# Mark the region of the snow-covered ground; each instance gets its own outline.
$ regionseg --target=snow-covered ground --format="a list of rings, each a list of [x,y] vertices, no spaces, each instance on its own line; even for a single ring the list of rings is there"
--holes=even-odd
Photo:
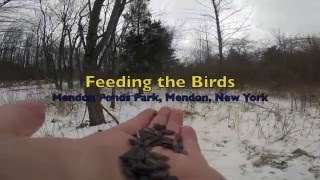
[[[267,103],[247,103],[243,101],[228,103],[224,102],[218,103],[191,103],[183,102],[179,103],[167,102],[160,103],[148,102],[120,102],[116,104],[116,110],[109,110],[121,123],[126,121],[146,108],[158,109],[164,106],[180,109],[185,112],[185,124],[191,126],[196,130],[202,151],[211,166],[218,170],[228,179],[234,180],[261,179],[301,180],[308,179],[320,179],[320,104],[297,101],[296,107],[291,107],[292,99],[271,97]],[[112,122],[101,126],[76,128],[85,125],[88,119],[88,115],[85,111],[84,103],[51,103],[50,99],[54,90],[48,85],[41,88],[35,86],[0,89],[0,103],[4,104],[26,99],[47,99],[46,121],[42,128],[34,136],[46,136],[79,138],[116,125]],[[212,95],[216,92],[208,90],[184,90],[176,93],[181,94],[199,93]],[[165,95],[165,90],[157,90],[160,94]],[[120,93],[134,93],[127,89],[127,92],[117,92]],[[106,115],[107,119],[112,121],[111,117]],[[241,92],[233,92],[233,94],[241,94]],[[105,107],[110,106],[105,101]]]

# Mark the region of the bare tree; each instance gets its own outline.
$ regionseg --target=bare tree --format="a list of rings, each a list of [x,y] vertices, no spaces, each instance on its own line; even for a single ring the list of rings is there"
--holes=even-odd
[[[128,3],[127,0],[114,0],[113,6],[110,17],[105,30],[101,35],[99,35],[100,13],[104,4],[104,0],[97,0],[93,2],[92,10],[90,3],[89,6],[90,10],[88,30],[84,49],[85,49],[84,66],[84,76],[95,75],[99,75],[98,60],[100,55],[103,51],[106,46],[113,40],[113,36],[121,16],[126,4]],[[90,121],[90,125],[93,126],[105,123],[105,120],[103,112],[103,108],[100,101],[95,101],[93,102],[87,102],[88,110]],[[85,95],[96,96],[100,94],[99,88],[95,87],[85,88]]]
[[[230,49],[233,49],[240,54],[248,54],[250,50],[251,51],[254,50],[254,46],[252,41],[248,40],[247,37],[243,37],[243,38],[233,40],[232,44],[231,45]]]
[[[59,49],[57,65],[58,65],[57,77],[58,79],[59,89],[62,90],[62,87],[63,79],[66,69],[72,69],[73,67],[73,58],[72,60],[73,47],[71,48],[70,46],[74,46],[74,43],[72,43],[71,34],[73,26],[75,25],[76,19],[73,14],[73,11],[75,11],[75,0],[62,0],[51,11],[55,14],[58,20],[57,24],[60,24],[61,28],[59,44]],[[70,47],[69,56],[69,63],[70,67],[68,68],[66,64],[66,41],[67,37],[69,38],[69,49]],[[71,82],[69,79],[69,86],[71,86],[70,83]],[[70,73],[71,77],[72,78],[73,77]]]
[[[80,57],[75,57],[75,51],[77,51],[81,45],[81,42],[79,41],[78,40],[80,36],[78,32],[74,34],[72,32],[74,25],[75,27],[77,16],[79,16],[79,13],[76,13],[73,22],[67,24],[67,28],[66,29],[69,45],[69,69],[68,67],[69,74],[68,87],[69,89],[73,89],[73,80],[74,80],[73,76],[74,72],[73,73],[74,67],[74,58],[78,58],[78,59],[75,60],[79,60],[79,58]],[[81,68],[79,66],[78,70],[79,72]],[[79,64],[80,66],[80,63]]]
[[[210,39],[211,36],[210,31],[210,26],[208,22],[206,21],[199,26],[200,27],[195,28],[197,40],[196,38],[196,42],[197,46],[196,51],[196,59],[200,61],[201,62],[208,62],[210,59],[212,52],[212,42]]]
[[[302,47],[306,44],[306,39],[303,37],[296,36],[290,35],[284,33],[279,30],[274,30],[272,34],[275,39],[275,43],[281,51],[281,52],[286,53],[291,53],[296,50],[297,50]]]
[[[242,12],[243,8],[236,9],[233,5],[233,0],[210,0],[211,5],[207,4],[201,3],[206,9],[207,10],[205,13],[201,14],[205,19],[206,20],[210,20],[214,22],[215,32],[214,37],[217,41],[220,61],[224,59],[224,47],[226,43],[238,33],[242,31],[248,30],[249,27],[250,29],[250,24],[248,23],[251,13],[242,19],[238,21],[234,19],[240,19],[236,16],[240,16],[240,12]]]

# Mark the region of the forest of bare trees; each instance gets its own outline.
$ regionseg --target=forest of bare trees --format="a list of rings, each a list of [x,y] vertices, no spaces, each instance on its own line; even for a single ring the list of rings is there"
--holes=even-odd
[[[57,1],[41,0],[33,0],[32,4],[33,8],[28,8],[24,1],[4,1],[1,6],[16,7],[16,11],[2,11],[3,16],[18,15],[21,16],[12,23],[8,23],[1,33],[0,54],[0,63],[1,79],[5,81],[30,80],[28,79],[44,80],[54,84],[57,90],[74,89],[74,83],[79,83],[81,87],[85,76],[92,75],[102,77],[106,76],[111,77],[134,72],[136,76],[143,76],[147,68],[154,67],[158,72],[170,62],[175,60],[171,43],[173,36],[172,32],[162,25],[160,21],[153,21],[148,8],[148,1],[129,0],[118,0],[110,1],[98,0],[94,1],[62,0]],[[87,102],[88,111],[91,125],[97,125],[105,122],[102,104],[98,102]],[[101,91],[96,87],[83,88],[86,95],[98,95]],[[145,63],[146,67],[137,68]],[[156,53],[156,58],[152,55]],[[67,86],[63,86],[66,81]]]
[[[293,86],[299,84],[319,85],[320,73],[317,68],[320,64],[320,39],[316,36],[292,36],[276,31],[268,44],[262,47],[255,42],[234,36],[238,33],[250,30],[249,13],[236,24],[231,24],[228,20],[240,13],[242,9],[232,8],[232,0],[213,0],[203,5],[208,11],[198,14],[203,20],[203,25],[196,30],[199,35],[198,51],[193,52],[193,58],[186,63],[182,63],[175,55],[175,50],[172,45],[174,37],[174,31],[166,26],[159,20],[154,20],[148,6],[149,0],[60,0],[56,1],[46,0],[15,1],[7,0],[0,2],[0,81],[42,80],[53,84],[57,90],[73,89],[78,85],[82,86],[85,76],[90,75],[105,77],[116,77],[122,75],[128,75],[142,77],[150,74],[155,77],[165,72],[170,75],[175,76],[207,75],[218,76],[222,74],[234,77],[240,85],[263,85],[266,81],[270,82],[268,88]],[[98,125],[105,122],[104,109],[100,102],[87,102],[88,111],[90,118],[90,125]],[[86,95],[97,95],[101,92],[97,87],[83,88]],[[111,106],[115,106],[114,101]]]

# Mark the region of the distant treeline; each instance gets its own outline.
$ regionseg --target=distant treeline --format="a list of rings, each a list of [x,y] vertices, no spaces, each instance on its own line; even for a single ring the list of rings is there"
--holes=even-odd
[[[147,0],[140,1],[135,0],[124,10],[123,15],[118,17],[122,23],[117,25],[117,31],[109,33],[107,29],[108,18],[98,22],[99,28],[96,34],[108,33],[110,37],[106,45],[102,43],[104,35],[99,36],[95,48],[100,48],[99,52],[90,53],[87,46],[92,38],[88,36],[88,22],[90,18],[85,1],[81,3],[74,0],[59,2],[40,1],[39,9],[35,11],[35,16],[22,23],[17,22],[7,26],[0,34],[0,81],[37,80],[48,80],[56,84],[57,89],[62,89],[62,82],[67,81],[71,90],[74,80],[83,81],[85,75],[94,75],[103,78],[127,75],[138,78],[151,77],[155,78],[165,75],[187,79],[193,75],[222,77],[226,76],[234,78],[239,88],[249,85],[262,86],[268,88],[277,88],[301,85],[320,86],[320,40],[315,36],[289,36],[278,33],[274,38],[277,42],[263,47],[245,39],[231,41],[230,46],[223,46],[223,55],[219,51],[213,52],[208,39],[201,40],[204,44],[196,51],[191,51],[191,57],[186,64],[184,59],[177,59],[172,44],[175,33],[173,29],[164,26],[161,21],[152,21],[152,15],[149,11]],[[107,16],[111,9],[102,9],[101,14]],[[90,66],[88,73],[83,72],[85,68]],[[89,55],[92,59],[88,60]]]
[[[143,71],[135,73],[139,68],[139,63],[135,69],[131,71],[127,68],[120,71],[119,75],[130,75],[133,77],[147,76],[156,78],[165,74],[174,77],[187,79],[193,75],[210,76],[218,77],[226,75],[236,79],[237,87],[241,88],[246,85],[251,85],[260,86],[266,88],[276,89],[303,85],[320,86],[320,39],[316,37],[304,37],[296,38],[286,39],[287,44],[285,46],[280,44],[252,51],[231,46],[224,59],[221,62],[218,57],[213,55],[209,56],[206,61],[200,62],[195,59],[186,64],[176,62],[171,60],[171,63],[165,63],[166,66],[158,66],[159,70],[154,70],[155,66],[141,66]],[[50,77],[50,74],[42,74],[36,63],[27,63],[26,59],[32,51],[25,49],[17,48],[0,49],[0,81],[12,81],[32,79],[45,79],[46,76]],[[106,70],[102,70],[98,75],[102,77],[108,77],[115,76]],[[78,73],[76,77],[80,77],[79,73],[75,67],[73,71]],[[81,59],[84,54],[80,53],[77,57]],[[66,76],[68,72],[66,68],[63,72]],[[154,71],[147,71],[148,68]],[[69,79],[64,78],[65,82]]]
[[[10,62],[0,62],[0,81],[12,81],[27,80],[36,79],[36,77],[34,75],[35,69],[29,68],[25,68],[18,65],[14,64]]]
[[[204,61],[192,62],[168,72],[175,76],[186,78],[195,75],[221,76],[225,75],[236,79],[237,87],[240,88],[248,85],[253,86],[258,86],[271,89],[277,89],[302,86],[320,86],[320,39],[316,37],[287,37],[286,39],[282,39],[281,42],[286,42],[259,49],[260,50],[249,50],[245,48],[239,48],[239,46],[232,46],[226,54],[224,59],[220,61],[217,56],[210,56]],[[247,40],[246,43],[250,43]]]

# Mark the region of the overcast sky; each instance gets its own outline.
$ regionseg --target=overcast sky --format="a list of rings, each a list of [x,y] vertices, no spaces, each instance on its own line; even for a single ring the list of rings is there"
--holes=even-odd
[[[319,19],[320,15],[320,0],[245,0],[234,0],[235,7],[245,7],[244,11],[241,15],[245,17],[252,11],[250,22],[251,22],[253,29],[246,32],[250,34],[252,39],[264,39],[269,36],[271,32],[278,29],[285,33],[296,34],[320,34],[320,23]],[[198,2],[209,2],[212,0],[151,0],[150,6],[155,14],[160,14],[159,18],[160,18],[168,25],[172,26],[176,25],[183,35],[181,42],[182,49],[183,48],[190,46],[194,37],[193,29],[201,24],[200,20],[195,20],[197,12],[205,10],[205,7]]]

